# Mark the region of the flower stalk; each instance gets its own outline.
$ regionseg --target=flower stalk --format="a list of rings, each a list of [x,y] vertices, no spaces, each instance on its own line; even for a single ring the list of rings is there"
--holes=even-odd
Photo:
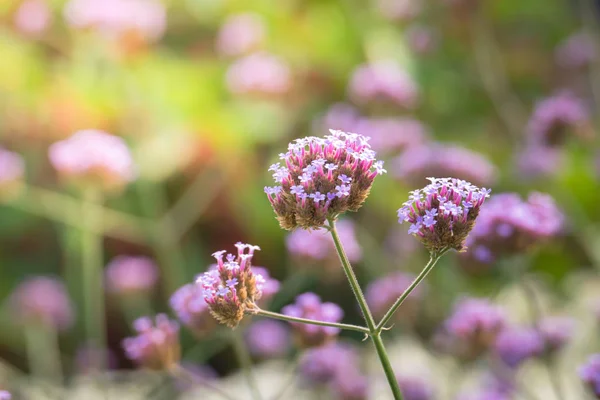
[[[267,311],[260,309],[256,309],[252,311],[248,311],[248,314],[261,316],[285,321],[290,322],[295,322],[313,325],[338,328],[345,330],[350,330],[360,332],[368,335],[370,332],[368,328],[356,325],[347,324],[321,321],[303,318],[294,317],[278,313]]]

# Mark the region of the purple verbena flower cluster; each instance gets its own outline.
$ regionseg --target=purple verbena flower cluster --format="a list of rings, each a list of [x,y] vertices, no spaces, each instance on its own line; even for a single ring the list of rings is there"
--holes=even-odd
[[[600,354],[592,354],[586,362],[586,363],[579,367],[578,372],[579,376],[581,379],[595,396],[600,400]]]
[[[289,329],[285,323],[274,320],[266,319],[255,322],[248,327],[245,333],[245,341],[251,354],[256,357],[264,359],[271,358],[282,357],[286,355],[290,349],[291,345],[291,337]]]
[[[138,365],[147,368],[156,370],[167,369],[179,362],[180,358],[179,327],[178,323],[170,319],[164,314],[158,314],[154,320],[148,317],[143,317],[136,320],[133,325],[137,335],[133,337],[129,337],[124,339],[122,344],[127,357]]]
[[[397,271],[389,274],[370,283],[365,290],[365,296],[368,304],[374,316],[378,317],[382,317],[395,301],[409,286],[415,278],[413,274]],[[419,285],[412,291],[403,304],[402,312],[396,314],[397,318],[407,319],[412,319],[416,313],[418,304],[423,297],[425,289],[423,285]]]
[[[107,289],[111,292],[121,294],[136,294],[149,291],[157,284],[159,272],[158,268],[153,260],[144,256],[118,256],[111,261],[107,266],[105,272]]]
[[[462,147],[437,143],[433,143],[420,146],[411,147],[409,151],[404,152],[392,161],[392,173],[394,177],[413,186],[421,186],[429,176],[452,176],[472,182],[477,185],[490,185],[495,182],[497,173],[496,167],[486,158],[482,155]]]
[[[494,262],[500,255],[509,255],[521,252],[535,244],[559,234],[563,228],[564,216],[550,195],[535,192],[530,194],[527,200],[523,201],[518,194],[510,193],[498,194],[488,201],[479,216],[477,224],[467,239],[466,244],[470,250],[464,257],[486,264]]]
[[[136,174],[131,154],[124,140],[119,137],[97,130],[85,130],[77,132],[69,138],[55,143],[49,148],[49,157],[52,164],[62,177],[70,181],[74,181],[81,185],[97,185],[102,188],[108,190],[120,188],[134,179]]]
[[[325,138],[309,137],[298,139],[289,145],[287,153],[280,155],[280,159],[284,160],[285,166],[278,163],[272,165],[269,169],[278,185],[274,187],[266,187],[265,190],[282,228],[292,230],[296,228],[313,229],[322,227],[327,220],[336,218],[345,211],[357,211],[362,205],[369,193],[375,177],[386,172],[383,168],[383,161],[376,161],[375,154],[368,142],[368,138],[358,134],[332,130]]]
[[[203,337],[215,327],[215,322],[210,313],[209,307],[205,300],[204,290],[202,286],[194,283],[195,284],[187,284],[178,289],[170,298],[170,305],[179,320],[198,337]]]
[[[298,318],[303,318],[327,322],[340,322],[344,314],[343,310],[336,304],[328,302],[323,303],[318,295],[311,293],[305,293],[296,297],[296,303],[286,306],[282,309],[282,313],[286,315]],[[291,324],[294,328],[295,333],[298,340],[303,347],[311,347],[320,346],[330,341],[338,335],[341,329],[337,328],[292,322]]]
[[[68,329],[73,323],[74,318],[73,307],[64,285],[60,280],[49,277],[37,276],[25,280],[15,289],[10,298],[10,305],[15,318],[17,320],[24,324],[34,324],[38,323],[45,324],[54,329],[61,331]]]
[[[437,252],[449,249],[463,250],[465,241],[475,222],[481,207],[491,190],[485,188],[481,189],[468,182],[453,178],[427,178],[432,182],[422,189],[412,191],[408,201],[398,211],[399,223],[407,222],[411,223],[408,233],[414,235],[430,252]]]
[[[255,251],[261,249],[257,246],[237,242],[235,246],[238,250],[238,255],[228,254],[224,261],[225,250],[215,252],[213,255],[217,261],[217,268],[207,271],[196,280],[204,290],[204,298],[212,315],[221,323],[233,329],[237,326],[246,312],[251,312],[257,308],[256,302],[262,297],[265,280],[262,275],[254,273],[251,267],[251,262]]]
[[[494,345],[495,353],[508,367],[515,368],[528,359],[541,355],[544,350],[544,340],[536,329],[519,327],[510,327],[503,330],[497,337]]]

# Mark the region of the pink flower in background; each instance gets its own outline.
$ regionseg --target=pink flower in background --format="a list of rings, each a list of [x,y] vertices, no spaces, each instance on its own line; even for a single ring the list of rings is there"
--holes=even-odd
[[[14,23],[16,28],[21,32],[27,35],[35,36],[43,33],[50,25],[52,18],[51,11],[46,0],[24,0],[18,8],[14,16]]]
[[[575,321],[573,318],[566,316],[550,316],[544,318],[537,323],[537,328],[544,342],[546,351],[551,352],[559,351],[563,348],[570,342],[574,335],[576,326]]]
[[[54,143],[49,149],[49,155],[50,161],[54,167],[64,178],[98,184],[105,188],[121,187],[135,178],[136,174],[131,154],[124,140],[119,137],[97,130],[82,130],[67,139]]]
[[[552,176],[559,171],[562,165],[564,156],[563,152],[556,148],[538,145],[529,145],[517,154],[516,164],[517,168],[517,178],[522,180],[535,179]]]
[[[18,154],[7,150],[0,147],[0,185],[8,184],[19,181],[24,177],[25,164],[23,158]]]
[[[381,318],[392,305],[409,286],[416,277],[412,274],[396,271],[372,282],[368,285],[365,291],[366,300],[374,316]],[[404,303],[402,313],[397,313],[397,317],[414,317],[418,301],[422,299],[425,291],[424,285],[418,285],[410,294]]]
[[[3,390],[0,390],[0,400],[10,400],[12,399],[12,395],[7,391]]]
[[[227,71],[226,76],[226,80],[227,86],[232,93],[238,94],[279,95],[288,92],[292,85],[292,80],[291,71],[287,64],[277,56],[262,52],[249,55],[234,62]]]
[[[371,137],[370,143],[373,149],[378,152],[385,153],[399,152],[412,147],[424,144],[427,140],[429,136],[428,129],[418,120],[411,118],[363,118],[356,123],[354,132]]]
[[[570,68],[575,69],[587,67],[594,59],[596,52],[594,44],[594,39],[586,33],[581,32],[573,34],[559,44],[555,51],[555,59],[558,65],[564,68]]]
[[[515,368],[522,364],[526,360],[539,355],[544,351],[544,343],[542,338],[538,332],[534,329],[518,327],[512,327],[506,329],[500,333],[496,339],[495,346],[496,353],[500,358],[508,367]]]
[[[429,27],[424,25],[412,24],[406,29],[405,34],[406,42],[409,48],[416,54],[428,54],[435,50],[438,45],[438,35]]]
[[[257,357],[264,358],[272,358],[285,356],[291,348],[291,333],[288,327],[285,323],[279,321],[264,319],[254,323],[247,328],[245,334],[245,340],[251,354]]]
[[[14,317],[22,323],[41,323],[46,324],[58,330],[64,331],[72,326],[74,318],[72,304],[67,294],[66,289],[61,281],[57,279],[49,277],[38,276],[26,279],[15,289],[10,298],[10,303]]]
[[[412,376],[398,375],[397,380],[405,400],[432,400],[436,398],[434,388],[432,384],[432,380],[417,376]]]
[[[210,313],[209,307],[204,298],[204,290],[199,284],[187,284],[178,289],[170,298],[170,304],[176,315],[179,320],[198,337],[203,337],[215,327],[215,322]]]
[[[106,279],[107,289],[113,293],[126,294],[132,294],[151,290],[156,285],[158,278],[158,269],[154,261],[148,257],[138,256],[118,256],[109,263],[106,268]]]
[[[392,61],[380,61],[375,63],[362,65],[355,70],[351,78],[348,89],[350,97],[356,102],[360,104],[365,104],[379,101],[390,102],[403,108],[412,109],[416,107],[419,99],[419,90],[417,84],[409,74]]]
[[[410,151],[405,152],[392,161],[392,175],[412,186],[422,186],[428,176],[451,176],[472,182],[476,185],[482,185],[490,186],[495,182],[497,174],[496,167],[483,155],[457,145],[449,145],[438,143],[432,143],[427,145],[412,147]]]
[[[418,0],[377,0],[377,5],[382,16],[388,19],[398,21],[408,21],[413,19],[420,14],[422,7],[422,2]]]
[[[328,129],[340,130],[347,132],[357,132],[356,127],[361,119],[360,113],[358,111],[354,106],[346,103],[335,103],[329,107],[323,116],[316,121],[315,126],[315,131],[321,132]]]
[[[262,295],[258,302],[259,305],[262,306],[270,301],[277,292],[278,294],[281,284],[278,280],[271,277],[269,272],[267,268],[259,266],[252,266],[253,273],[260,277],[260,288]]]
[[[141,367],[157,370],[168,369],[180,361],[179,327],[178,323],[169,319],[167,315],[163,314],[158,314],[154,319],[147,317],[142,317],[133,322],[133,327],[137,334],[136,336],[125,338],[122,343],[123,348],[127,357]]]
[[[167,21],[165,6],[159,1],[155,0],[71,0],[65,5],[64,13],[67,23],[74,28],[81,29],[91,28],[97,31],[101,34],[113,38],[118,38],[130,33],[134,33],[149,42],[156,41],[162,37],[166,29]]]
[[[250,13],[244,13],[231,16],[227,19],[219,31],[216,43],[216,49],[220,54],[231,57],[244,55],[258,49],[264,40],[266,34],[266,30],[264,22],[260,14]]]
[[[305,257],[320,260],[325,260],[331,258],[338,258],[331,235],[326,229],[321,228],[314,230],[295,230],[288,235],[286,239],[287,250],[292,254],[299,257]],[[356,238],[355,228],[354,223],[350,220],[343,219],[336,222],[336,227],[341,240],[344,245],[347,256],[351,262],[357,262],[361,260],[362,256],[362,250]]]

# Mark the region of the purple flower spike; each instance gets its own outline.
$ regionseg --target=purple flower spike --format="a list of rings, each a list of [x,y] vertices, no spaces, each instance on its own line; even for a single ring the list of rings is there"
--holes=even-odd
[[[336,304],[327,302],[322,304],[320,297],[313,293],[305,293],[296,297],[296,303],[283,308],[282,313],[289,316],[300,318],[304,318],[327,322],[340,322],[344,314],[342,309]],[[330,341],[338,335],[341,329],[337,328],[291,322],[300,341],[304,347],[311,347],[320,346]]]
[[[474,250],[464,254],[464,259],[470,259],[479,264],[487,264],[492,262],[500,256],[519,253],[533,246],[560,234],[564,224],[564,216],[557,206],[552,197],[546,194],[533,192],[525,202],[517,194],[509,193],[498,194],[489,200],[481,211],[475,227],[469,236],[466,242],[467,247]]]
[[[589,134],[586,128],[589,122],[589,117],[587,109],[580,99],[567,92],[564,92],[540,101],[536,106],[528,125],[529,142],[533,145],[540,145],[550,147],[558,147],[567,141],[569,132],[572,132],[577,135],[585,137]]]
[[[575,332],[575,322],[573,318],[562,316],[553,316],[542,319],[537,325],[539,333],[540,333],[545,344],[545,348],[547,352],[555,352],[561,350],[572,338]]]
[[[111,292],[121,294],[135,294],[149,291],[154,287],[158,279],[158,268],[151,258],[140,256],[118,256],[109,263],[106,268],[106,281],[107,289]]]
[[[136,332],[137,336],[125,338],[122,344],[127,357],[141,367],[157,370],[168,369],[180,361],[179,325],[176,322],[171,320],[164,314],[158,314],[154,320],[148,317],[143,317],[136,320],[133,325]]]
[[[29,278],[23,282],[15,289],[10,298],[10,305],[15,318],[24,324],[31,323],[40,323],[47,324],[61,332],[71,327],[74,319],[72,303],[69,298],[63,283],[56,278],[38,276]]]
[[[398,383],[403,395],[404,400],[433,400],[435,396],[434,390],[430,382],[421,377],[413,376],[398,376],[397,379]]]
[[[579,367],[578,373],[582,381],[586,384],[589,389],[596,397],[596,398],[600,399],[600,354],[594,354],[589,357],[586,363]]]
[[[285,165],[276,167],[273,176],[278,186],[266,191],[281,227],[287,230],[292,230],[298,227],[305,229],[313,229],[322,227],[327,219],[334,218],[347,211],[357,211],[362,205],[368,195],[376,175],[384,172],[382,163],[375,160],[375,152],[371,149],[367,137],[357,134],[331,130],[331,134],[323,138],[309,137],[298,139],[289,145],[287,153],[281,156]],[[297,194],[298,186],[302,186],[307,197]]]
[[[198,337],[203,337],[215,327],[215,322],[210,313],[209,307],[204,298],[204,291],[200,284],[187,284],[177,290],[170,298],[170,305],[179,320]]]
[[[495,350],[500,359],[508,366],[512,368],[516,368],[525,361],[530,358],[540,355],[544,349],[544,343],[543,339],[535,329],[515,327],[504,329],[497,337],[495,343]]]
[[[228,253],[224,261],[225,250],[215,252],[212,256],[218,261],[215,267],[197,278],[197,284],[202,288],[204,299],[211,313],[215,319],[231,328],[235,328],[242,319],[245,313],[252,313],[257,307],[256,302],[262,297],[264,289],[270,291],[271,295],[278,289],[278,283],[266,280],[264,276],[253,270],[251,263],[255,251],[261,249],[257,246],[236,242],[237,256]]]
[[[49,149],[50,162],[62,177],[70,181],[74,181],[81,185],[94,184],[106,190],[120,189],[135,178],[136,174],[131,154],[123,139],[98,130],[84,130],[76,133],[68,139],[54,143]]]
[[[378,317],[382,317],[400,295],[405,291],[415,278],[414,275],[398,271],[387,275],[370,283],[365,290],[365,295],[369,306],[373,314]],[[424,289],[423,285],[418,285],[410,294],[403,304],[403,313],[396,313],[396,317],[410,320],[415,317],[421,300],[424,294]]]
[[[465,241],[475,222],[482,204],[489,195],[490,190],[485,188],[480,189],[468,182],[453,178],[427,178],[432,182],[423,189],[412,191],[409,199],[398,211],[399,223],[410,222],[409,233],[414,235],[430,252],[437,252],[447,249],[463,250]]]
[[[235,57],[250,53],[251,51],[256,50],[262,43],[264,39],[266,31],[264,23],[260,14],[250,13],[245,13],[232,16],[227,19],[219,31],[216,44],[217,51],[224,56]]]
[[[245,338],[249,351],[256,357],[263,359],[283,357],[287,354],[291,347],[291,334],[289,329],[285,323],[273,320],[266,319],[253,323],[246,331]]]

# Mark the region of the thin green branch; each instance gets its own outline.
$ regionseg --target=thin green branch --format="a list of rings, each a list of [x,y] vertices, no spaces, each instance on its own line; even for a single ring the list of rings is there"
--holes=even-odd
[[[344,330],[350,330],[360,332],[369,335],[370,332],[368,328],[355,325],[339,323],[321,321],[302,318],[293,317],[273,312],[267,311],[260,309],[255,310],[248,313],[252,315],[257,315],[289,322],[295,322],[313,325],[338,328]]]

